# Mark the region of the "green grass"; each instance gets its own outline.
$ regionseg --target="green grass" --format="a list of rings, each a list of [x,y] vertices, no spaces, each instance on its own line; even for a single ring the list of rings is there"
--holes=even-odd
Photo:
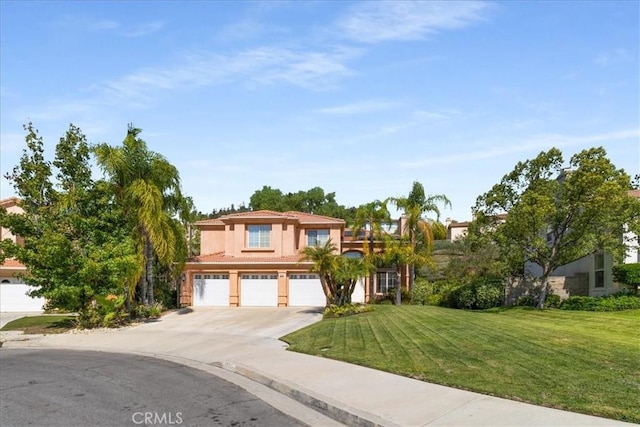
[[[41,316],[30,316],[19,318],[8,323],[0,330],[5,331],[22,331],[26,334],[56,334],[65,332],[76,327],[75,316],[47,315],[43,315]]]
[[[632,422],[640,423],[640,310],[613,312],[583,312],[552,310],[515,309],[474,312],[426,306],[376,306],[375,311],[354,316],[325,320],[283,337],[291,350],[345,361],[426,381],[530,403]]]

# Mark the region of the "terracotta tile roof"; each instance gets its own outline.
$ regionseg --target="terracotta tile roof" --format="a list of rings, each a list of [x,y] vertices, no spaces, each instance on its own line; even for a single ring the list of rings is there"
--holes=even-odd
[[[0,207],[2,207],[6,208],[12,206],[14,206],[18,204],[19,200],[17,197],[9,197],[11,198],[1,199],[0,202]]]
[[[194,225],[220,225],[224,226],[224,222],[219,219],[209,219],[205,220],[201,220],[194,223]]]
[[[635,190],[630,190],[628,191],[628,195],[635,198],[640,198],[640,189],[633,189]]]
[[[226,220],[242,218],[263,219],[274,218],[283,219],[296,220],[302,224],[336,224],[340,225],[344,224],[344,220],[325,216],[306,213],[295,211],[279,212],[268,210],[261,210],[255,211],[224,215],[219,218],[199,221],[194,224],[199,225],[223,225]]]
[[[321,223],[326,224],[344,224],[345,222],[344,220],[331,217],[313,214],[306,213],[295,211],[289,211],[284,213],[294,217],[295,217],[302,223],[310,223],[317,224]]]
[[[13,258],[7,258],[0,266],[6,268],[26,268],[24,264]]]
[[[300,255],[282,256],[257,256],[249,257],[251,256],[241,257],[228,256],[221,252],[197,256],[189,260],[188,263],[205,263],[228,264],[230,263],[245,264],[249,263],[254,264],[270,264],[293,263],[300,263]]]

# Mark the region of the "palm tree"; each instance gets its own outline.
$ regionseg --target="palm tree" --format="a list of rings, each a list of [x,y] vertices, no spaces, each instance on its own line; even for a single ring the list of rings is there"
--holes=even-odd
[[[314,246],[307,246],[302,251],[302,260],[314,262],[311,271],[318,273],[326,299],[326,306],[335,305],[343,305],[351,303],[351,296],[359,279],[366,276],[371,268],[369,264],[362,258],[349,258],[342,256],[337,253],[337,246],[329,239],[324,245]]]
[[[167,161],[163,156],[148,149],[145,142],[137,136],[142,130],[129,125],[122,147],[112,147],[106,144],[100,144],[94,147],[98,165],[109,176],[117,202],[121,205],[132,227],[132,235],[137,243],[138,256],[144,264],[143,273],[139,279],[142,303],[149,304],[154,302],[154,287],[153,264],[154,255],[161,264],[169,265],[186,246],[184,242],[184,234],[178,221],[173,218],[182,205],[179,174],[176,168]]]
[[[423,218],[424,214],[428,212],[435,212],[439,221],[440,213],[437,203],[441,203],[446,207],[451,207],[451,201],[443,194],[425,196],[423,185],[415,180],[411,191],[407,197],[393,198],[386,199],[398,208],[403,210],[404,222],[402,233],[408,236],[410,247],[415,252],[428,252],[432,249],[433,235],[433,231],[430,223]],[[415,261],[409,264],[410,269],[409,278],[409,289],[413,288],[415,272]]]
[[[356,211],[354,220],[351,226],[353,236],[357,236],[362,230],[369,229],[368,240],[364,239],[363,250],[368,262],[373,263],[374,253],[374,238],[382,233],[382,224],[390,222],[390,215],[386,203],[376,199],[375,201],[359,206]],[[369,295],[374,295],[374,277],[375,271],[371,271],[369,283]]]

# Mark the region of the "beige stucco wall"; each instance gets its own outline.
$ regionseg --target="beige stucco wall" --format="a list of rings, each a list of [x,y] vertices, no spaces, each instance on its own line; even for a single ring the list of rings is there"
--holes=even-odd
[[[17,237],[7,228],[0,226],[0,240],[4,240],[8,239],[15,243],[18,241]],[[24,210],[20,207],[16,205],[13,205],[6,207],[7,212],[11,214],[23,214]]]

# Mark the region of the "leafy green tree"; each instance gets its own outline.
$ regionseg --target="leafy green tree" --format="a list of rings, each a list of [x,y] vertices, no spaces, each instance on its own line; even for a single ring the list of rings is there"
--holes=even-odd
[[[624,284],[632,293],[637,294],[640,289],[640,263],[632,263],[630,264],[620,264],[613,266],[613,275],[615,280],[620,283]]]
[[[308,246],[303,249],[302,254],[302,260],[314,262],[311,271],[318,273],[325,294],[327,306],[334,305],[342,306],[351,303],[351,297],[359,279],[364,277],[368,274],[372,267],[364,258],[350,258],[342,256],[337,253],[337,246],[329,239],[324,245],[318,246]]]
[[[427,253],[431,251],[434,236],[432,224],[423,216],[428,212],[432,212],[436,214],[438,219],[441,214],[437,204],[441,203],[445,206],[451,206],[450,200],[443,194],[425,196],[424,186],[420,182],[415,181],[410,192],[407,197],[393,198],[387,200],[403,210],[404,220],[404,224],[402,232],[408,236],[411,250],[415,253]],[[409,289],[413,288],[415,265],[416,264],[412,263],[408,265],[410,269],[409,278]]]
[[[109,177],[117,201],[130,225],[140,259],[144,260],[144,272],[140,277],[141,302],[146,305],[154,302],[154,256],[161,265],[169,266],[176,261],[183,262],[187,251],[184,231],[177,217],[185,207],[180,187],[179,171],[161,155],[148,149],[146,143],[138,136],[142,130],[129,125],[122,147],[113,147],[106,144],[100,144],[94,147],[98,164]]]
[[[546,152],[541,152],[536,158],[519,163],[490,190],[479,197],[474,208],[476,218],[481,228],[500,247],[503,257],[510,265],[517,261],[522,264],[528,260],[538,264],[542,270],[541,278],[542,288],[537,304],[537,308],[542,308],[549,289],[549,276],[557,268],[600,250],[609,251],[619,260],[626,250],[626,244],[621,240],[623,225],[638,213],[639,202],[628,195],[628,191],[631,187],[630,178],[624,171],[615,167],[606,156],[606,151],[602,147],[583,150],[570,159],[570,169],[563,168],[563,159],[560,150],[553,148]],[[508,213],[505,223],[499,223],[497,214]]]
[[[284,199],[283,193],[278,189],[273,189],[269,186],[263,186],[262,190],[257,190],[250,198],[249,206],[252,211],[262,210],[270,210],[280,212],[287,210]]]
[[[89,161],[89,149],[85,137],[78,128],[72,125],[57,145],[53,164],[58,170],[56,186],[52,180],[50,163],[44,159],[43,141],[31,123],[24,128],[27,132],[25,149],[19,163],[6,178],[11,181],[19,198],[24,214],[8,214],[5,209],[0,211],[0,221],[16,235],[22,236],[23,244],[17,245],[8,240],[2,242],[2,257],[13,256],[26,266],[25,282],[35,287],[30,295],[46,297],[48,307],[83,313],[89,309],[92,301],[97,297],[112,294],[124,295],[126,281],[135,274],[136,262],[131,241],[123,234],[124,226],[120,212],[111,202],[112,198],[103,182],[92,182]]]

